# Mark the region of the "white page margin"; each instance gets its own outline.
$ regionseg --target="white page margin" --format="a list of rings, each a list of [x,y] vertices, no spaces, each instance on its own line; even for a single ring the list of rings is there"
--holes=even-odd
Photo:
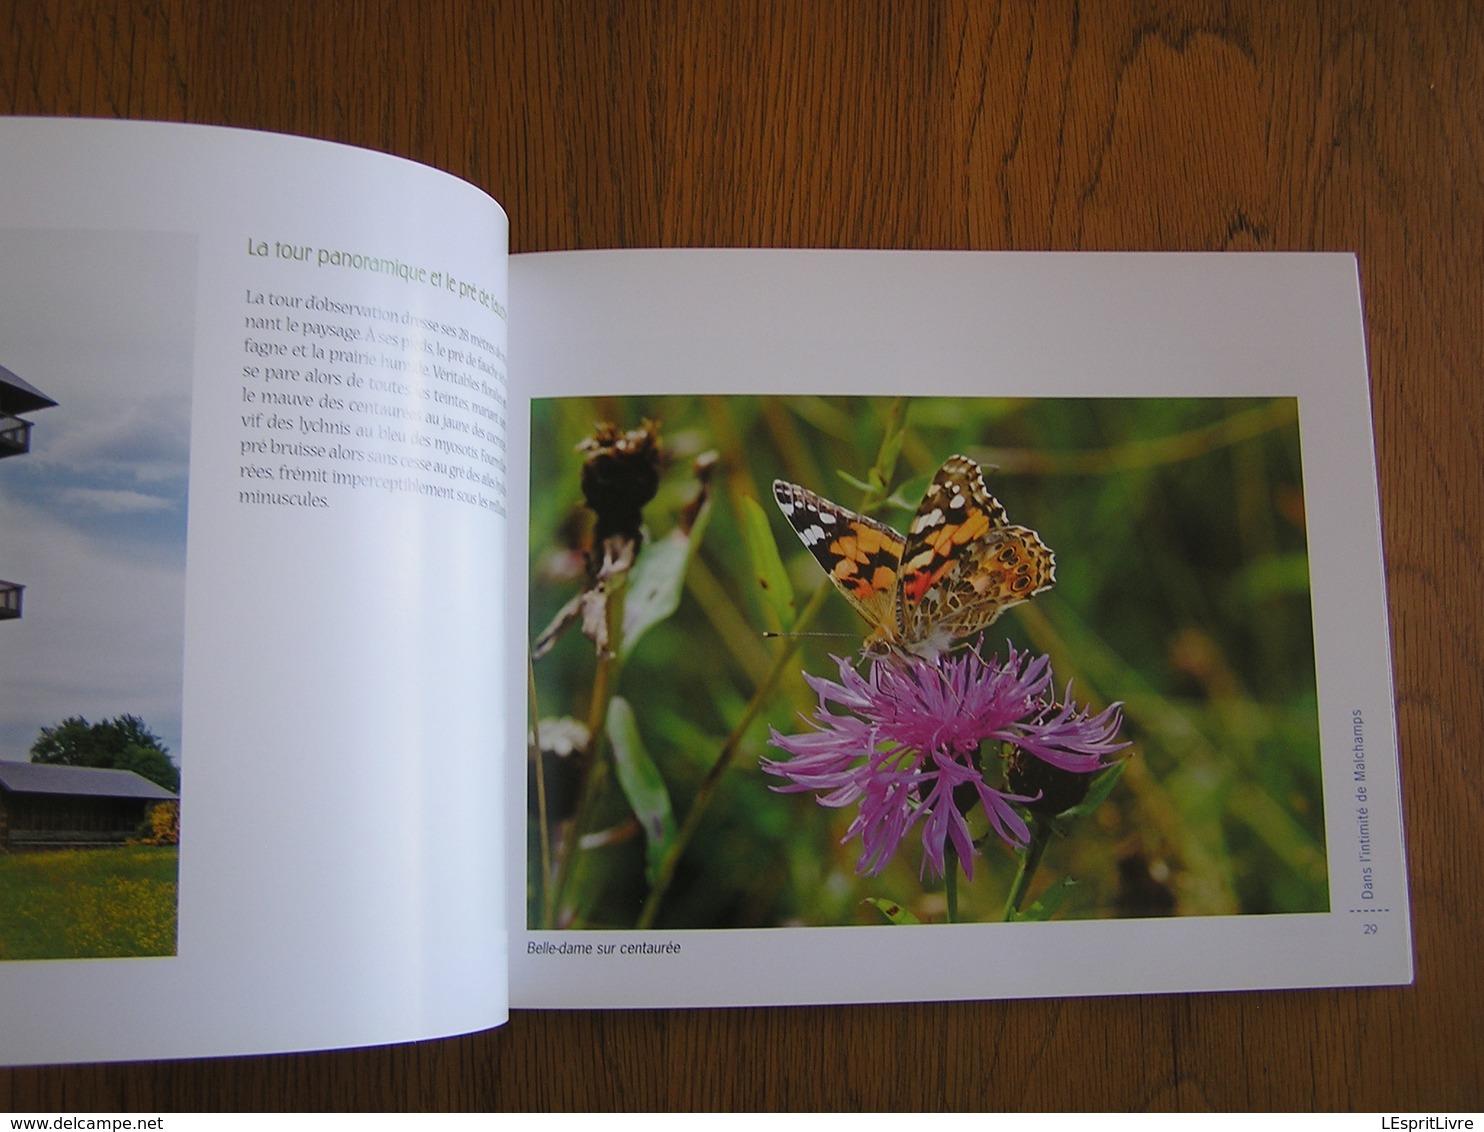
[[[512,883],[510,900],[512,1004],[519,1007],[680,1006],[889,1001],[1406,983],[1412,969],[1373,442],[1355,259],[1343,254],[1066,254],[666,250],[517,256],[512,259],[512,367],[523,395],[795,393],[968,396],[1296,396],[1299,401],[1313,594],[1331,891],[1329,914],[1027,924],[639,932],[522,932],[523,901]],[[1351,711],[1358,704],[1368,715],[1377,868],[1389,911],[1380,936],[1365,936],[1357,909],[1348,745]],[[530,955],[534,944],[639,942],[680,942],[680,957]],[[507,795],[511,861],[524,857],[524,802],[513,787]],[[513,781],[522,781],[524,736],[511,727]],[[507,665],[524,673],[523,639],[512,633]],[[509,574],[522,591],[525,559],[512,556]],[[1009,973],[999,957],[1012,949],[1026,960]],[[529,484],[512,478],[512,496],[529,498]]]

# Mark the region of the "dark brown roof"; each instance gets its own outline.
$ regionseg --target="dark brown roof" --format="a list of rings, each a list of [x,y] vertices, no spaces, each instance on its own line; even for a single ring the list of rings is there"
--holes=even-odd
[[[154,800],[175,800],[177,795],[129,770],[90,768],[24,762],[0,761],[0,789],[22,794],[40,794],[149,799]]]
[[[24,413],[55,406],[56,402],[3,366],[0,366],[0,410],[10,414]]]

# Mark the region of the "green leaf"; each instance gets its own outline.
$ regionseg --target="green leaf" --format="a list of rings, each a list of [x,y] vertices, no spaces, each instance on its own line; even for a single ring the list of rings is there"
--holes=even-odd
[[[623,638],[619,654],[626,659],[646,631],[671,616],[679,607],[687,568],[695,550],[699,546],[710,512],[709,492],[688,531],[677,527],[664,538],[646,543],[629,573],[623,616]]]
[[[1124,758],[1094,775],[1087,794],[1079,804],[1070,808],[1059,816],[1063,818],[1074,818],[1086,816],[1096,809],[1109,796],[1126,769],[1128,759]]]
[[[677,829],[667,789],[661,774],[644,747],[633,710],[625,699],[615,696],[608,705],[607,733],[612,749],[619,784],[644,834],[646,842],[646,878],[652,885],[659,864],[675,836]]]
[[[796,612],[796,603],[791,583],[783,564],[766,514],[758,501],[749,496],[742,499],[743,536],[754,576],[768,605],[776,619],[776,628],[786,632],[793,628]]]
[[[875,908],[890,923],[895,925],[914,924],[919,924],[921,921],[897,902],[888,898],[874,897],[868,897],[862,902]]]
[[[1057,912],[1077,882],[1068,876],[1053,886],[1036,902],[1028,908],[1014,915],[1015,922],[1040,922],[1048,920]]]
[[[1308,595],[1311,583],[1308,558],[1303,552],[1283,555],[1272,555],[1258,560],[1241,572],[1236,581],[1237,591],[1241,599],[1250,602],[1259,602],[1293,594]]]

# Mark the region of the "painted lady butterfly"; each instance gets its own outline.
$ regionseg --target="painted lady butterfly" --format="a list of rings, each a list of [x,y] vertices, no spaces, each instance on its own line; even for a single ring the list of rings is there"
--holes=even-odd
[[[1009,524],[1003,507],[987,490],[979,464],[965,456],[953,455],[938,470],[904,536],[881,522],[848,510],[796,484],[774,481],[774,495],[785,517],[843,595],[871,626],[865,647],[935,657],[956,641],[976,634],[994,622],[1004,610],[1050,588],[1055,580],[1055,556],[1034,530]]]

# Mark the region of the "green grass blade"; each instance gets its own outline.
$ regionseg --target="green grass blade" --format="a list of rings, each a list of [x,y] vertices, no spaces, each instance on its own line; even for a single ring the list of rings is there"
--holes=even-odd
[[[785,632],[792,630],[796,616],[796,603],[793,588],[778,551],[777,546],[765,512],[757,500],[747,496],[741,501],[744,540],[754,576],[767,604],[776,619],[775,629]]]
[[[620,787],[643,831],[646,842],[646,877],[652,883],[659,863],[675,836],[676,825],[667,788],[657,767],[644,747],[633,710],[625,699],[616,696],[610,701],[607,716],[607,731]]]

